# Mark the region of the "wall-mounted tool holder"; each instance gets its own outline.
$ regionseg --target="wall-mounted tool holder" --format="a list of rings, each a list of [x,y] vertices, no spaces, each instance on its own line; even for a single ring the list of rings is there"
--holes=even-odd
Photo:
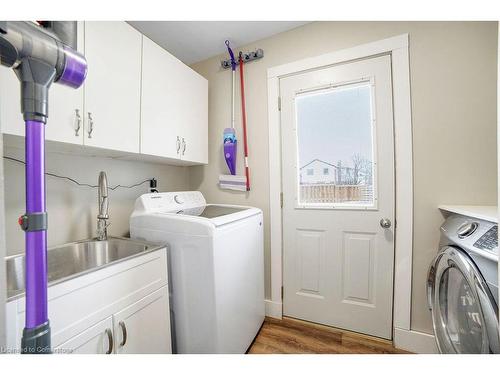
[[[262,49],[258,49],[255,51],[251,52],[243,53],[243,60],[245,64],[252,61],[260,59],[264,57],[264,52]],[[230,69],[231,67],[231,59],[229,59],[221,61],[221,67],[224,69]],[[238,56],[236,56],[236,65],[238,65]]]

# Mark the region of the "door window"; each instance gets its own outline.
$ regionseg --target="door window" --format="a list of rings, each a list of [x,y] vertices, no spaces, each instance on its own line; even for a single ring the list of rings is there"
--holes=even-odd
[[[370,81],[296,94],[295,105],[297,130],[298,186],[298,204],[304,207],[319,206],[327,208],[345,207],[354,208],[376,207],[375,174],[376,174],[374,144],[374,117],[372,107],[372,91],[373,85]]]

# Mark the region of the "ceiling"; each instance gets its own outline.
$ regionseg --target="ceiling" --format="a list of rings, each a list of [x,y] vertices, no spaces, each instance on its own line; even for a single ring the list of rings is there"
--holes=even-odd
[[[167,50],[186,64],[192,64],[220,54],[226,51],[224,42],[227,38],[235,48],[300,26],[309,22],[289,21],[128,21],[132,26]]]

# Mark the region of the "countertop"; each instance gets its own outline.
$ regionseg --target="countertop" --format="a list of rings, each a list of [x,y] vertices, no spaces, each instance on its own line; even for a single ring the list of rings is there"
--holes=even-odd
[[[462,205],[440,205],[438,208],[443,211],[455,213],[480,219],[492,222],[498,223],[498,206],[484,206]]]

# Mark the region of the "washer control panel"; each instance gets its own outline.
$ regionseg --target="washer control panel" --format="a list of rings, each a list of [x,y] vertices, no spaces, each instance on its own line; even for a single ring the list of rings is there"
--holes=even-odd
[[[494,225],[473,244],[473,246],[479,249],[490,251],[495,250],[498,246],[498,225]]]
[[[205,206],[206,202],[201,192],[195,191],[186,191],[184,192],[175,192],[153,193],[145,194],[138,198],[136,202],[135,209],[136,211],[159,212],[175,212],[196,207]]]

